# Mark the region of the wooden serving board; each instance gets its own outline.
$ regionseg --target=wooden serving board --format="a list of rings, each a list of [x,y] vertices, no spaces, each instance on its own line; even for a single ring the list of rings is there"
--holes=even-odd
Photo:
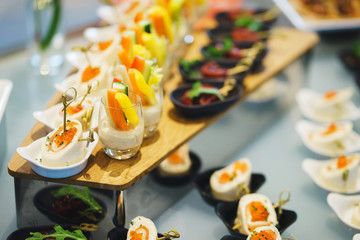
[[[153,169],[164,159],[202,130],[225,114],[225,112],[211,117],[196,119],[189,119],[182,116],[175,109],[169,97],[169,92],[177,87],[182,81],[181,77],[177,69],[177,63],[173,66],[174,74],[164,85],[165,92],[163,113],[158,132],[151,139],[145,139],[138,154],[131,159],[120,161],[109,158],[102,149],[100,142],[93,152],[85,169],[80,173],[72,177],[60,179],[53,179],[41,177],[31,170],[31,164],[15,153],[8,165],[8,171],[11,176],[18,178],[23,178],[69,184],[80,185],[91,187],[113,190],[123,190],[128,188],[134,184]],[[304,32],[288,28],[277,28],[275,36],[268,41],[269,48],[269,52],[264,61],[265,70],[260,73],[246,77],[244,84],[246,88],[245,95],[251,92],[264,82],[273,76],[310,49],[320,40],[315,33]],[[200,58],[200,48],[208,42],[208,38],[204,32],[194,33],[195,40],[193,44],[188,47],[185,58],[190,59]],[[28,145],[37,139],[46,135],[50,131],[42,124],[37,122],[33,127],[23,142],[22,146]],[[50,101],[48,107],[52,106],[60,101],[61,94],[57,92]],[[238,103],[244,100],[240,99]]]

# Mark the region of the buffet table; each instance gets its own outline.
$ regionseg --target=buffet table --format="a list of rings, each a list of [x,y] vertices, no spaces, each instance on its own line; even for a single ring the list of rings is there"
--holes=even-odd
[[[301,117],[294,103],[294,92],[308,79],[307,85],[321,91],[331,88],[340,88],[352,84],[350,74],[337,62],[334,45],[322,43],[316,50],[309,66],[303,69],[302,63],[297,62],[284,72],[285,81],[289,81],[290,91],[276,101],[262,105],[244,103],[234,107],[226,113],[202,120],[186,120],[173,110],[173,106],[168,97],[164,101],[164,114],[158,135],[153,139],[146,140],[137,159],[123,162],[107,159],[98,145],[91,161],[83,172],[70,178],[56,180],[43,178],[32,172],[28,163],[16,154],[10,161],[8,167],[9,173],[17,179],[17,204],[22,206],[22,201],[31,200],[23,198],[26,194],[22,192],[33,181],[47,187],[48,182],[68,183],[116,191],[124,190],[138,182],[134,187],[129,189],[128,199],[135,201],[136,193],[132,194],[132,188],[145,190],[147,186],[152,186],[147,202],[166,198],[168,210],[154,219],[160,233],[175,227],[182,235],[181,239],[201,239],[205,237],[212,239],[218,239],[227,234],[226,228],[215,214],[213,208],[205,204],[196,190],[192,190],[173,206],[176,199],[170,192],[178,190],[159,187],[148,177],[142,178],[179,146],[197,135],[191,143],[191,148],[200,155],[203,162],[202,171],[213,166],[218,166],[244,156],[248,157],[253,161],[254,171],[264,173],[267,180],[259,192],[266,194],[272,199],[277,199],[278,193],[284,189],[290,189],[292,193],[292,200],[285,208],[297,211],[298,219],[286,232],[285,237],[292,233],[299,239],[318,239],[322,238],[339,239],[350,238],[354,233],[339,221],[325,201],[327,193],[316,186],[301,169],[302,158],[314,156],[302,144],[294,130],[294,124]],[[8,117],[8,126],[9,144],[5,159],[7,163],[25,136],[24,146],[48,131],[37,122],[28,135],[30,127],[35,121],[30,116],[33,111],[43,109],[51,95],[48,91],[53,83],[46,79],[24,79],[26,74],[16,73],[18,65],[25,67],[25,61],[15,63],[11,58],[9,62],[1,62],[4,69],[11,66],[5,73],[14,80],[14,92],[9,104]],[[269,44],[272,55],[265,59],[265,72],[246,79],[246,95],[308,50],[319,40],[313,33],[302,33],[292,30],[285,29],[289,37],[274,39]],[[23,106],[27,101],[30,107],[21,112],[21,118],[28,119],[30,122],[16,128],[12,125],[20,124],[18,112],[13,108]],[[175,77],[164,86],[167,93],[180,83],[179,75]],[[18,218],[32,219],[26,208],[18,208]],[[195,42],[188,51],[188,59],[196,56],[193,49],[200,42]],[[60,96],[55,94],[48,106],[58,102]],[[15,54],[13,59],[21,59],[25,54]],[[181,192],[185,193],[191,188],[187,185]],[[161,192],[167,195],[158,196],[153,192]],[[314,230],[315,219],[320,228]],[[1,192],[1,198],[5,195],[5,187]],[[129,206],[128,211],[132,217],[131,209],[135,207]],[[195,35],[195,39],[202,39],[202,36]],[[115,214],[111,208],[107,214]],[[112,204],[111,196],[106,203]],[[301,78],[304,69],[306,77]],[[319,79],[327,79],[326,84]],[[6,178],[8,186],[10,178]],[[54,81],[60,81],[62,76]],[[34,220],[34,224],[41,222]],[[19,181],[24,178],[29,180]]]

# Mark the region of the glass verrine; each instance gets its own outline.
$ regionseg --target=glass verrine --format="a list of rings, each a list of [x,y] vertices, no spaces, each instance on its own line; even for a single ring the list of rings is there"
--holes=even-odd
[[[145,96],[146,101],[144,102],[143,100],[143,105],[144,123],[145,127],[144,128],[144,136],[145,138],[150,137],[157,131],[158,127],[161,117],[163,106],[163,94],[162,81],[158,81],[160,82],[150,85],[151,90],[154,94],[152,98],[152,93],[148,94],[151,96]],[[144,89],[140,89],[141,92],[149,92]],[[149,97],[154,99],[149,99]]]
[[[129,92],[129,98],[131,103],[131,107],[121,107],[120,103],[118,108],[110,107],[102,96],[99,117],[98,131],[100,140],[106,154],[112,158],[121,160],[133,157],[138,151],[142,143],[144,132],[144,122],[143,111],[140,97],[136,94]],[[119,117],[121,117],[125,123],[125,127],[119,127]],[[133,118],[138,118],[138,122],[134,124]],[[134,116],[135,112],[137,116]]]

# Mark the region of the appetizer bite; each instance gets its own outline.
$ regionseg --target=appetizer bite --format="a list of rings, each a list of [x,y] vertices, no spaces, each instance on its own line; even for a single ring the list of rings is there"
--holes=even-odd
[[[337,91],[333,90],[330,90],[324,93],[319,93],[311,89],[301,89],[297,94],[296,98],[300,109],[302,113],[308,118],[315,121],[322,122],[330,122],[346,120],[354,120],[360,118],[360,111],[354,104],[351,100],[353,93],[353,89],[347,88],[349,89],[342,89]]]
[[[157,240],[157,230],[155,224],[149,219],[142,216],[137,216],[139,217],[135,217],[130,223],[130,226],[127,235],[127,240]]]
[[[115,89],[117,88],[103,90],[102,93],[101,108],[99,116],[99,125],[98,129],[100,140],[107,155],[116,159],[127,159],[135,155],[138,151],[143,140],[144,126],[144,122],[140,97],[132,92],[128,92],[128,88],[125,84],[121,84],[119,88],[122,89]]]
[[[240,199],[244,194],[249,193],[249,186],[251,175],[251,163],[247,158],[243,158],[238,160],[226,167],[216,171],[211,175],[210,181],[210,185],[212,192],[213,196],[218,199],[225,201],[232,201]]]
[[[41,162],[44,166],[55,167],[60,167],[72,165],[82,160],[85,154],[86,150],[86,141],[79,141],[79,139],[83,134],[82,126],[80,122],[76,120],[67,120],[65,127],[61,126],[48,134],[46,137],[41,150],[41,156],[42,154]]]
[[[253,194],[249,194],[244,196],[240,199],[238,208],[237,212],[237,216],[234,222],[234,225],[239,225],[240,227],[239,232],[246,235],[250,235],[252,231],[258,227],[265,226],[271,226],[275,227],[278,223],[277,216],[274,208],[269,198],[261,194]]]
[[[247,238],[246,240],[282,240],[281,236],[277,228],[273,226],[263,226],[255,228]]]
[[[325,183],[333,187],[340,189],[352,189],[356,188],[358,176],[360,157],[357,153],[349,156],[340,155],[337,159],[333,159],[330,163],[322,167],[320,171],[320,175]]]
[[[182,98],[182,103],[185,105],[193,106],[194,105],[206,105],[215,102],[219,101],[223,101],[225,100],[224,96],[220,93],[219,89],[211,85],[203,84],[200,83],[202,82],[196,82],[192,87],[191,89],[185,92]]]
[[[128,232],[127,230],[127,235],[126,239],[129,240],[148,240],[169,239],[173,239],[178,238],[181,236],[180,235],[177,231],[173,229],[166,233],[162,234],[158,234],[157,231],[155,224],[149,219],[145,217],[141,216],[137,216],[130,222],[130,226]],[[116,235],[115,233],[111,234],[112,235]],[[121,232],[120,234],[117,235],[121,235]]]
[[[160,175],[165,177],[168,176],[182,176],[188,174],[192,165],[190,157],[189,146],[188,144],[184,144],[177,150],[167,158],[163,161],[160,164],[158,168],[159,172]]]
[[[81,188],[75,187],[71,185],[67,185],[65,186],[50,186],[39,191],[34,197],[34,204],[39,211],[45,215],[51,220],[60,223],[72,224],[91,223],[91,224],[100,222],[105,217],[106,207],[104,203],[99,199],[92,196],[88,187]]]
[[[339,145],[343,144],[341,142],[352,132],[353,124],[350,122],[344,122],[340,123],[332,123],[326,126],[320,127],[316,130],[312,132],[309,136],[310,141],[311,141],[316,144],[332,144],[334,143]]]

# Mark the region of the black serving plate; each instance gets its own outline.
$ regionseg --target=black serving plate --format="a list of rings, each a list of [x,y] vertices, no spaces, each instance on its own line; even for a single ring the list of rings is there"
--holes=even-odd
[[[103,213],[98,215],[99,221],[94,221],[90,220],[79,213],[79,216],[75,218],[70,218],[66,216],[56,213],[54,208],[54,204],[56,199],[51,193],[56,190],[63,186],[50,186],[39,191],[34,197],[33,201],[35,206],[39,211],[45,215],[51,220],[57,223],[62,224],[70,224],[93,223],[97,223],[101,221],[105,217],[106,211],[106,206],[104,202],[99,199],[95,197],[93,198],[103,207]]]
[[[126,240],[127,238],[128,229],[126,228],[120,228],[119,227],[112,229],[107,235],[107,240]],[[159,233],[158,234],[158,238],[163,237],[163,235]]]
[[[182,76],[183,80],[190,83],[194,83],[197,81],[201,81],[204,83],[223,83],[228,77],[215,78],[203,76],[200,71],[201,67],[206,63],[211,61],[209,60],[202,60],[200,61],[199,61],[191,67],[191,71],[198,72],[199,72],[199,77],[193,77],[188,75],[184,70],[181,64],[179,64],[179,71]],[[248,75],[249,71],[245,71],[240,73],[233,76],[231,77],[235,78],[238,83],[242,83],[245,77]],[[234,67],[236,64],[223,63],[215,61],[217,63],[223,68],[229,69],[230,68]]]
[[[24,240],[27,238],[31,237],[30,232],[44,232],[49,231],[53,229],[53,226],[36,226],[32,227],[27,227],[19,229],[13,232],[8,236],[6,240]],[[92,240],[93,238],[90,232],[84,232],[82,233],[86,236],[87,240]],[[62,225],[63,229],[71,231],[75,231],[73,230],[75,229],[71,228],[71,225]]]
[[[227,12],[219,12],[219,13],[215,15],[215,19],[216,19],[219,25],[219,27],[234,27],[234,24],[235,20],[231,19],[229,12],[225,11]],[[258,14],[263,13],[269,10],[270,9],[259,8],[257,9],[252,10],[250,9],[245,9],[245,11],[253,12],[253,14]],[[270,20],[264,21],[262,23],[264,27],[269,27],[274,24],[277,18],[276,16],[275,18]]]
[[[214,46],[217,44],[215,43],[211,43],[211,44],[204,46],[201,50],[202,55],[208,60],[215,61],[215,62],[232,66],[234,66],[238,63],[241,58],[235,59],[237,58],[217,57],[210,57],[206,56],[205,52],[210,46]],[[268,47],[267,47],[261,51],[256,57],[254,60],[253,64],[250,69],[250,71],[251,73],[258,72],[262,69],[262,62],[265,57],[269,51]],[[246,48],[240,48],[243,49],[248,49],[248,47]]]
[[[211,40],[211,42],[221,42],[226,38],[230,38],[232,39],[231,35],[231,31],[235,28],[231,28],[227,27],[226,28],[222,27],[218,27],[213,29],[212,29],[207,32],[209,37]],[[233,40],[233,43],[239,47],[244,48],[248,48],[254,45],[254,44],[259,41],[237,41]],[[264,38],[260,38],[260,41],[266,42],[268,39],[268,37],[262,37]],[[269,30],[269,28],[264,28],[264,32],[265,31]]]
[[[247,236],[236,231],[232,229],[234,221],[236,217],[237,213],[238,203],[232,202],[234,203],[221,203],[216,206],[215,210],[217,215],[218,215],[225,225],[230,233],[231,234],[235,236],[239,237],[240,240],[246,240]],[[279,220],[278,218],[279,224],[275,227],[277,227],[280,233],[283,233],[289,226],[295,222],[297,218],[297,214],[294,211],[283,209],[283,212]],[[276,208],[275,210],[278,215],[278,209]]]
[[[191,88],[193,84],[189,84],[180,87],[176,89],[170,93],[170,98],[173,103],[178,111],[185,116],[194,118],[212,115],[223,111],[229,107],[237,101],[241,97],[243,92],[242,88],[238,85],[234,87],[234,89],[229,92],[229,94],[224,101],[220,101],[204,105],[189,106],[182,103],[182,98],[185,92]],[[223,83],[213,83],[209,84],[220,89],[223,85]]]
[[[194,153],[191,150],[189,154],[190,155],[191,165],[189,172],[187,174],[179,176],[163,176],[158,172],[160,172],[159,168],[154,169],[150,174],[156,182],[160,184],[160,185],[171,186],[179,186],[184,185],[192,181],[195,176],[199,170],[201,166],[201,161],[199,157]]]
[[[194,180],[194,185],[198,190],[200,194],[204,201],[210,205],[215,206],[220,203],[224,203],[229,202],[227,201],[216,199],[212,194],[212,193],[210,185],[210,178],[213,173],[218,170],[225,167],[216,167],[218,168],[213,168],[206,171],[197,176]],[[251,193],[255,193],[264,183],[266,179],[264,175],[259,173],[252,173],[250,182],[249,187]],[[237,203],[240,201],[238,200],[234,201],[229,201],[231,202]]]
[[[350,49],[342,49],[338,54],[339,57],[344,66],[350,70],[355,71],[358,69],[360,70],[360,59],[356,57],[352,50]]]

